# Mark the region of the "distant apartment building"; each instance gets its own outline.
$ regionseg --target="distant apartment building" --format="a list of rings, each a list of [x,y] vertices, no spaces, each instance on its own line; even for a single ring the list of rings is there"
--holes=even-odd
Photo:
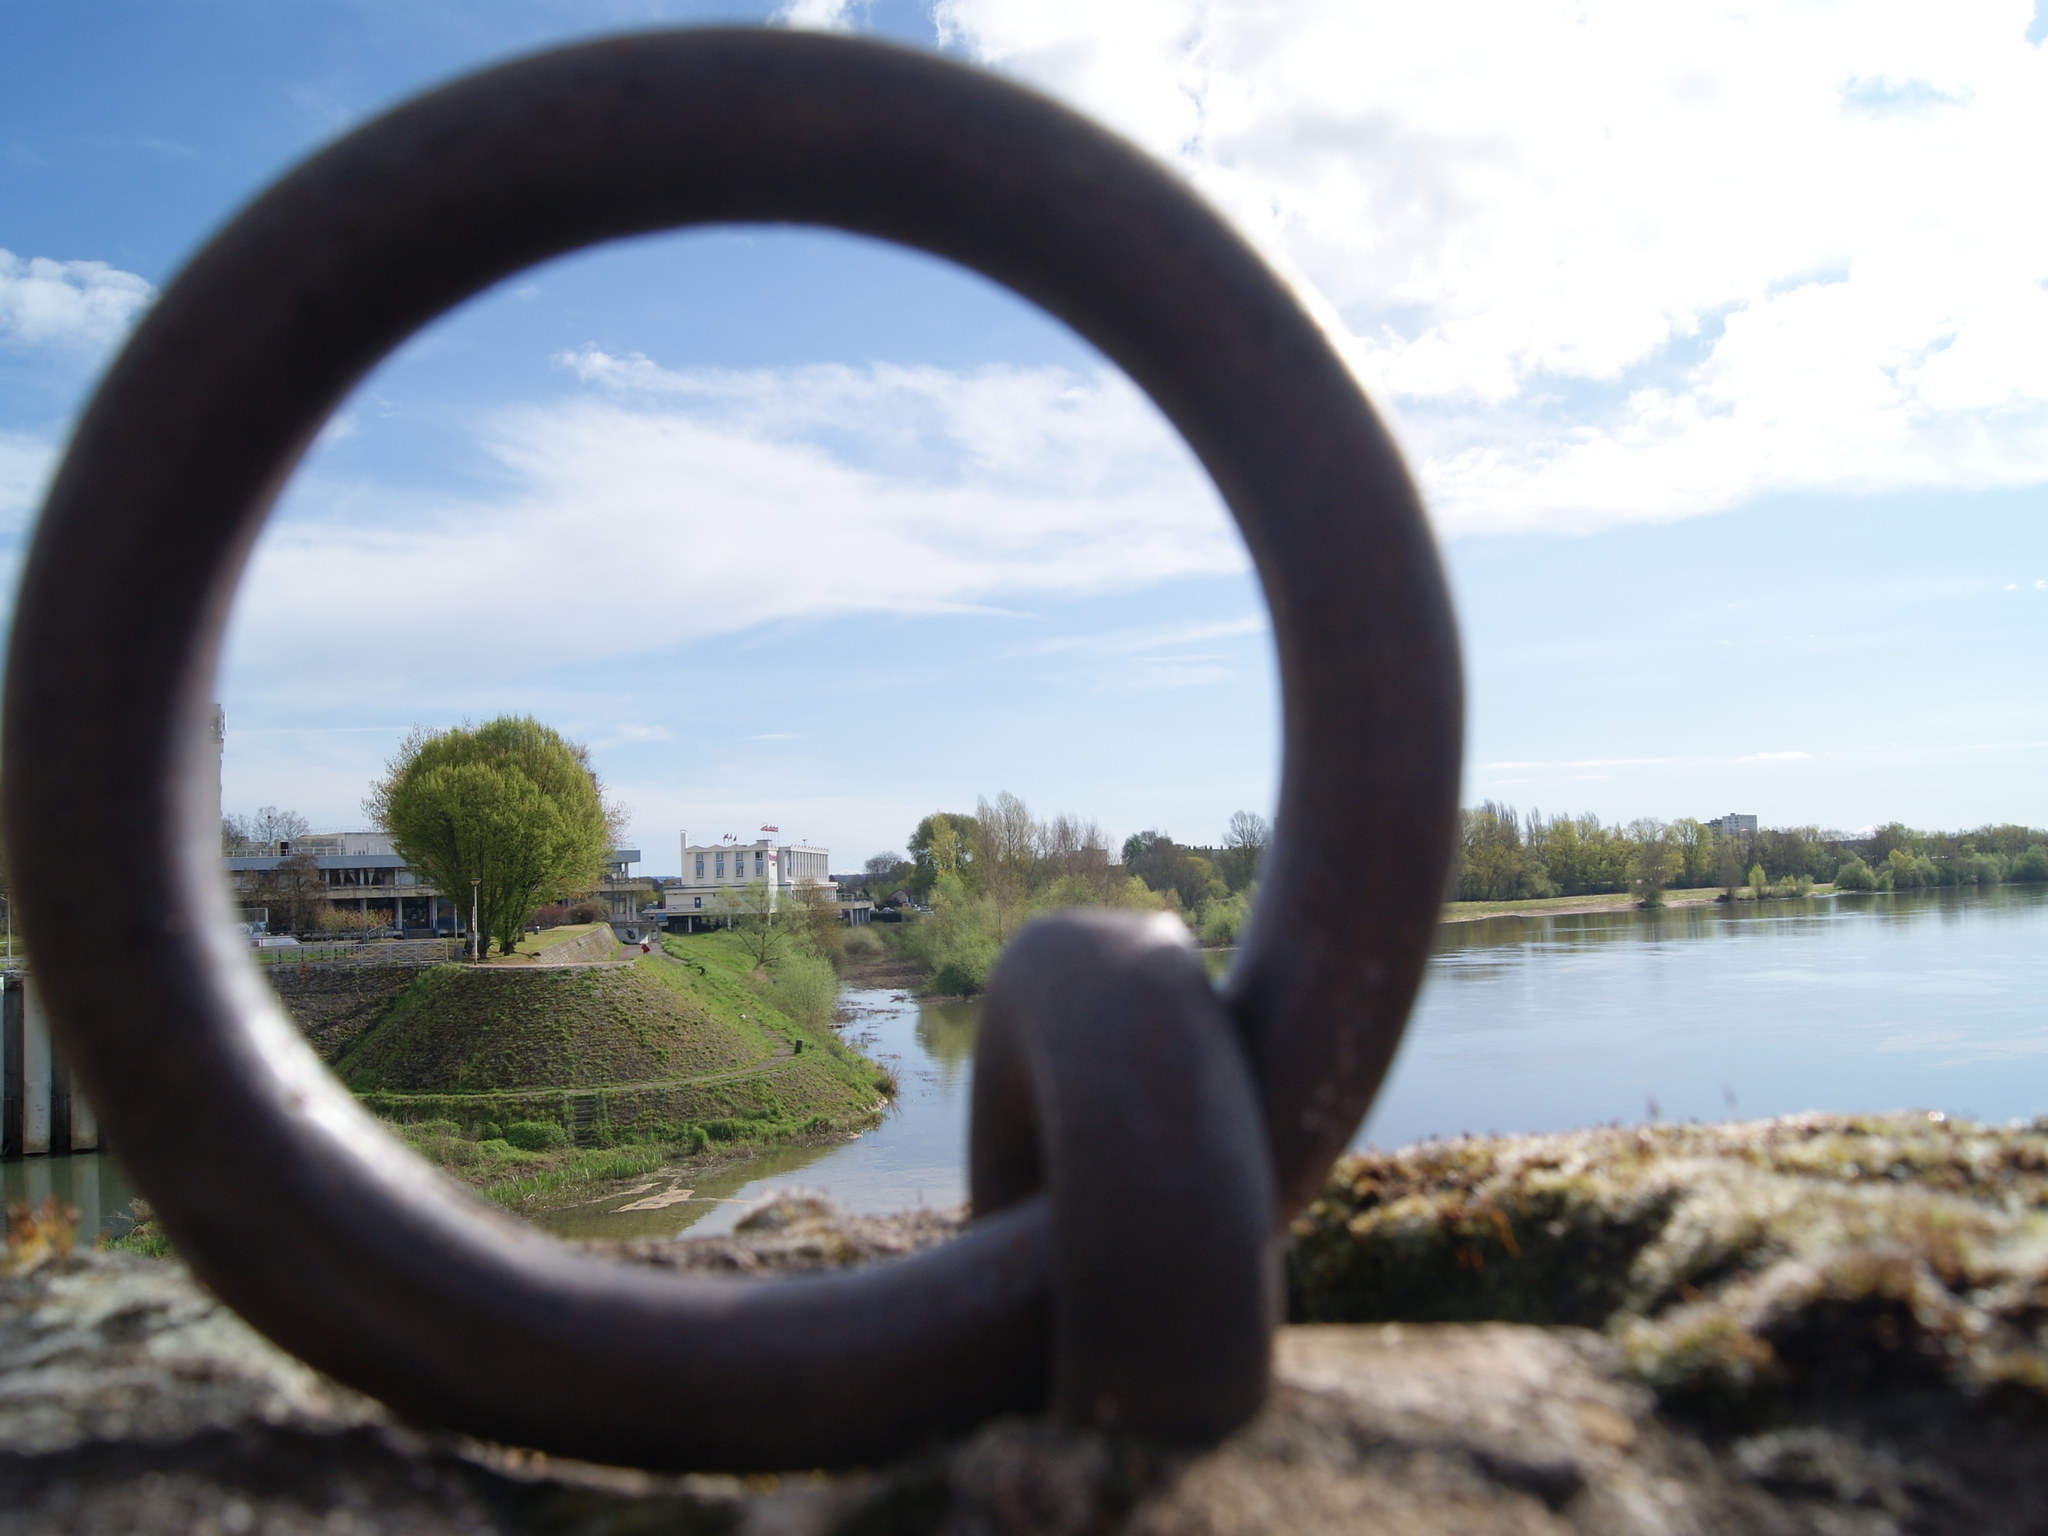
[[[1730,813],[1722,817],[1705,819],[1704,824],[1724,836],[1735,837],[1754,837],[1759,829],[1757,815]]]

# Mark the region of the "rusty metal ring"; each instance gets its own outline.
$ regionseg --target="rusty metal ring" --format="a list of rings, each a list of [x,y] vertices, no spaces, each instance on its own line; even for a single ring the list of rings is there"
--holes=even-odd
[[[408,103],[308,160],[239,214],[164,292],[100,385],[54,481],[21,581],[4,702],[5,823],[29,944],[65,1047],[133,1174],[201,1278],[257,1327],[313,1364],[419,1418],[565,1454],[654,1465],[781,1467],[865,1458],[1043,1397],[1050,1224],[1042,1195],[978,1222],[958,1244],[875,1272],[755,1287],[689,1283],[584,1259],[422,1172],[311,1056],[234,940],[219,873],[207,708],[232,595],[269,505],[322,421],[373,365],[418,327],[520,268],[612,237],[717,222],[801,222],[858,231],[953,259],[1015,289],[1089,338],[1157,402],[1214,478],[1248,542],[1272,612],[1285,703],[1279,824],[1250,934],[1224,992],[1257,1086],[1283,1217],[1304,1203],[1362,1116],[1393,1053],[1425,958],[1454,823],[1461,710],[1454,634],[1436,555],[1398,456],[1325,337],[1248,247],[1177,181],[1114,137],[1035,95],[940,59],[846,38],[703,30],[620,38],[503,65]],[[113,957],[90,923],[110,871],[139,919]]]
[[[1229,1018],[1179,917],[1098,910],[1056,914],[1025,927],[1006,948],[989,982],[976,1050],[970,1130],[970,1190],[977,1218],[1008,1209],[1044,1189],[1052,1195],[1051,1405],[1070,1420],[1199,1443],[1242,1423],[1264,1397],[1279,1296],[1272,1170],[1256,1095]]]

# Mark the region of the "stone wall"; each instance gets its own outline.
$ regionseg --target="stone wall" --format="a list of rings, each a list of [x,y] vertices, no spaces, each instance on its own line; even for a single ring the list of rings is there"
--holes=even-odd
[[[584,935],[541,950],[536,960],[543,965],[563,965],[611,962],[615,959],[619,946],[609,924],[599,924]]]
[[[364,1029],[377,1022],[388,1005],[422,973],[420,967],[395,965],[281,964],[264,968],[286,1009],[324,1061],[334,1062]]]

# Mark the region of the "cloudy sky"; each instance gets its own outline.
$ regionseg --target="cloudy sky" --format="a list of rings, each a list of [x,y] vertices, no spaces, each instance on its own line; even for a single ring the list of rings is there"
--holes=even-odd
[[[863,30],[1005,72],[1100,117],[1187,176],[1296,283],[1397,428],[1443,539],[1467,644],[1472,717],[1465,796],[1618,818],[1754,811],[1771,823],[2048,821],[2048,201],[2037,195],[2048,128],[2048,5],[1476,3],[1423,7],[1344,0],[801,0],[793,6],[606,0],[162,0],[81,7],[0,0],[0,543],[12,567],[69,424],[127,329],[211,227],[306,152],[421,88],[505,56],[610,30],[718,19]],[[1236,808],[1269,805],[1277,759],[1270,643],[1242,548],[1201,473],[1148,404],[1089,348],[1000,289],[923,257],[825,233],[740,228],[615,245],[525,273],[414,339],[350,400],[292,486],[244,585],[226,676],[228,807],[295,806],[322,827],[358,826],[364,787],[406,728],[529,710],[593,745],[655,873],[675,869],[675,832],[749,834],[764,822],[832,846],[837,869],[901,842],[917,815],[1009,788],[1034,805],[1208,841]]]

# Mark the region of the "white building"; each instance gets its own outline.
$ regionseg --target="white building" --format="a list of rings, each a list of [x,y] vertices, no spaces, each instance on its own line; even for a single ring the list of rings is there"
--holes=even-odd
[[[758,883],[764,887],[771,912],[793,897],[800,887],[819,887],[836,901],[838,891],[829,878],[829,850],[802,844],[779,845],[765,838],[750,843],[724,842],[693,846],[686,831],[681,833],[681,883],[664,889],[663,916],[680,920],[684,928],[694,928],[699,921],[723,920],[732,911],[741,892]]]

